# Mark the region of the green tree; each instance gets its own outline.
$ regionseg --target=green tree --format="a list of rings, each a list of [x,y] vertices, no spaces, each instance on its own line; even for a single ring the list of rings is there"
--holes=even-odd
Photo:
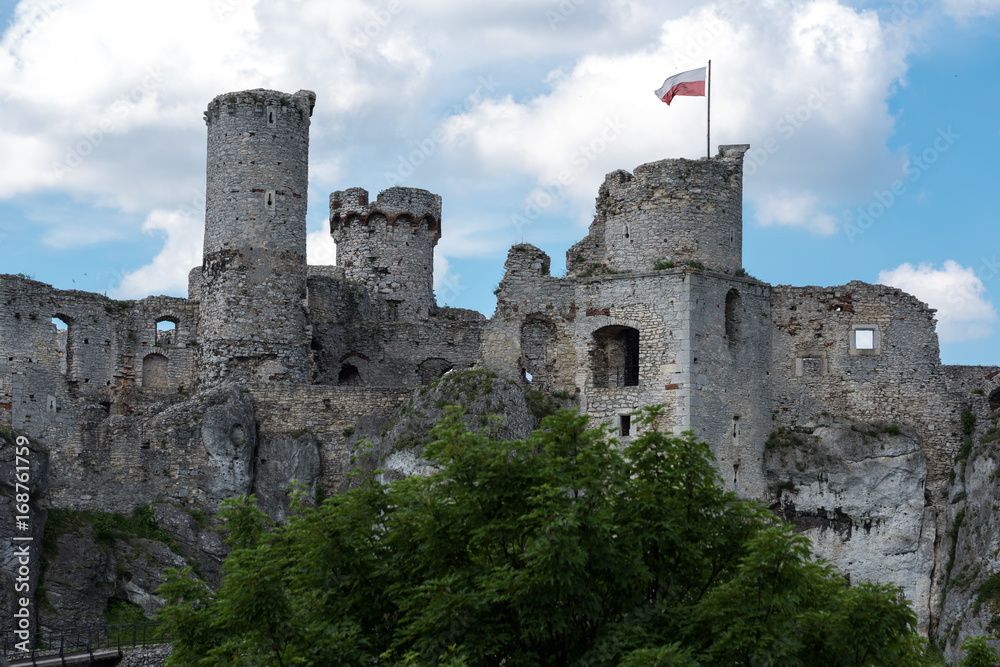
[[[677,438],[656,429],[658,411],[650,409],[638,419],[640,434],[624,447],[580,415],[565,410],[550,417],[526,441],[494,442],[463,427],[457,409],[438,425],[424,454],[440,471],[382,486],[370,475],[356,490],[326,499],[318,508],[300,506],[285,524],[273,528],[249,498],[228,502],[224,510],[233,550],[226,562],[222,587],[214,593],[185,573],[174,573],[160,591],[168,602],[161,615],[177,639],[171,665],[311,665],[358,664],[413,665],[684,665],[931,665],[925,645],[915,636],[916,616],[892,586],[848,586],[830,565],[813,561],[808,543],[757,504],[743,501],[721,488],[709,447],[689,433]]]
[[[967,636],[962,644],[961,649],[965,653],[965,657],[959,664],[960,667],[1000,667],[1000,657],[995,649],[989,647],[986,642],[992,637],[980,636]]]

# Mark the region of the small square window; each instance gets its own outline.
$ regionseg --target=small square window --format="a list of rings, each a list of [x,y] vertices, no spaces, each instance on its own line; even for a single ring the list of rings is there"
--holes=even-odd
[[[855,331],[855,348],[861,350],[871,350],[875,349],[875,343],[874,330],[868,329],[859,329]]]

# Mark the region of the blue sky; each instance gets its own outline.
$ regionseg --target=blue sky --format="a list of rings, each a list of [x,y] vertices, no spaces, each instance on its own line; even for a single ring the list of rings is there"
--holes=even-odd
[[[123,0],[0,0],[0,146],[0,272],[24,273],[62,288],[86,289],[125,299],[160,293],[184,295],[186,272],[200,261],[205,159],[204,107],[216,94],[257,87],[318,92],[311,134],[309,222],[311,263],[331,263],[334,250],[324,227],[329,192],[359,185],[373,193],[395,184],[426,188],[444,197],[443,232],[435,264],[438,301],[491,313],[508,246],[525,240],[547,250],[558,273],[567,248],[585,234],[604,173],[667,157],[701,157],[704,153],[704,98],[679,98],[668,108],[651,94],[667,76],[713,61],[713,143],[750,143],[744,206],[744,265],[751,274],[773,284],[834,285],[856,280],[894,284],[936,307],[945,363],[1000,364],[996,307],[1000,286],[1000,247],[994,194],[1000,138],[1000,0],[902,0],[892,3],[821,0],[725,0],[718,2],[634,0],[374,0],[179,0],[145,3]],[[553,188],[564,169],[573,175],[568,186]]]

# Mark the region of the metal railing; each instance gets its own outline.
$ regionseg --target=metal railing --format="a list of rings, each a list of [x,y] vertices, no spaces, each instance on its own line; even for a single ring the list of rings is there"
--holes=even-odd
[[[16,645],[23,641],[11,630],[0,631],[0,655],[6,656],[7,660],[20,662],[28,660],[34,661],[42,658],[67,656],[107,649],[121,649],[168,643],[173,638],[164,634],[160,624],[156,623],[108,626],[91,626],[61,630],[36,632],[32,638],[35,647],[27,652],[17,650]]]

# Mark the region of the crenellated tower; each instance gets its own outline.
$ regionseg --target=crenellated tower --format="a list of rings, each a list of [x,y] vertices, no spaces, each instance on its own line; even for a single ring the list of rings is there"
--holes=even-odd
[[[669,159],[641,165],[631,173],[621,170],[609,173],[599,191],[595,217],[587,237],[567,252],[567,268],[572,275],[603,265],[613,272],[644,272],[662,268],[694,266],[733,275],[742,268],[742,201],[743,157],[749,145],[721,145],[719,156],[695,160]]]
[[[433,289],[433,252],[441,233],[441,197],[423,189],[394,187],[381,192],[374,202],[369,202],[369,193],[361,187],[332,193],[330,197],[330,221],[331,233],[337,246],[337,265],[343,267],[346,278],[364,285],[372,295],[387,301],[395,306],[401,319],[426,319],[435,304]]]
[[[204,114],[208,128],[206,218],[202,273],[200,342],[202,355],[199,381],[210,384],[225,380],[307,382],[309,377],[307,317],[303,306],[306,295],[306,223],[309,127],[316,94],[303,90],[292,95],[270,90],[257,89],[216,96]]]

